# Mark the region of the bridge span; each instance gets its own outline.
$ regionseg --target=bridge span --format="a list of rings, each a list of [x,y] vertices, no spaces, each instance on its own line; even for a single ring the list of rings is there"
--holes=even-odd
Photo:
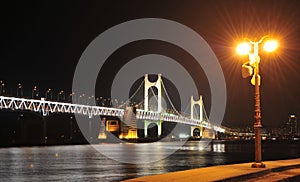
[[[214,132],[230,133],[230,129],[222,126],[219,126],[210,121],[204,113],[205,111],[203,103],[202,96],[196,102],[191,95],[191,117],[186,117],[178,112],[175,114],[163,110],[161,101],[162,95],[162,85],[163,85],[160,73],[156,82],[150,82],[148,79],[148,75],[145,75],[144,86],[144,109],[139,109],[130,107],[122,108],[107,107],[61,102],[50,101],[43,98],[39,99],[41,100],[35,99],[20,98],[14,97],[0,96],[0,109],[20,110],[37,112],[45,116],[49,115],[51,113],[65,113],[85,115],[89,117],[89,118],[101,116],[101,117],[108,116],[119,117],[121,121],[125,121],[124,127],[127,127],[126,133],[124,129],[119,138],[127,138],[125,139],[137,138],[137,121],[144,121],[144,136],[148,137],[147,129],[149,125],[155,123],[158,127],[158,136],[160,136],[162,132],[162,122],[171,122],[183,124],[191,126],[191,132],[190,136],[194,136],[196,129],[199,133],[197,137],[203,137],[205,131],[209,131],[210,138],[214,138]],[[154,86],[157,87],[158,92],[157,111],[150,110],[148,100],[148,89]],[[199,105],[199,118],[194,118],[194,105]],[[98,135],[105,138],[105,134],[108,130],[108,128],[99,130],[103,132]],[[135,114],[128,118],[128,111],[130,115]],[[126,125],[129,125],[129,129]]]

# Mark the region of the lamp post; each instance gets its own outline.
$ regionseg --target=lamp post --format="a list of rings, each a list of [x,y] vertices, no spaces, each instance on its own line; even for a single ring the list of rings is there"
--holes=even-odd
[[[0,81],[0,95],[4,95],[5,93],[5,84],[1,79]]]
[[[38,89],[36,85],[33,87],[32,94],[32,98],[34,98],[34,99],[38,97]]]
[[[18,83],[17,88],[17,93],[16,91],[17,97],[22,97],[23,95],[23,91],[22,84],[20,83]]]
[[[63,90],[61,90],[57,95],[57,101],[65,102],[63,101],[65,101],[65,94]],[[60,96],[61,96],[61,97],[60,98]]]
[[[72,101],[75,102],[75,98],[74,95],[75,97],[75,92],[71,92],[73,93],[69,94],[69,102],[72,103]]]
[[[4,94],[3,93],[2,91],[3,89],[3,85],[2,87],[3,82],[4,81],[0,80],[0,95]]]
[[[237,47],[237,52],[240,54],[248,54],[249,56],[249,62],[244,63],[242,67],[243,69],[243,77],[252,76],[251,82],[254,86],[254,98],[255,102],[254,113],[254,117],[255,121],[254,122],[255,144],[255,161],[252,165],[251,167],[254,168],[265,168],[265,164],[263,163],[262,163],[261,140],[261,127],[262,129],[261,120],[260,97],[260,83],[261,85],[259,70],[260,56],[258,55],[259,45],[259,44],[263,42],[264,39],[268,37],[269,36],[264,36],[258,41],[251,41],[251,40],[247,38],[247,42],[245,42],[241,44]],[[268,52],[272,52],[276,49],[278,45],[276,41],[272,40],[268,41],[266,41],[264,45],[264,49]],[[253,51],[254,52],[250,53],[251,49],[251,45],[253,45]]]
[[[50,88],[45,92],[45,96],[47,100],[50,99],[48,100],[52,100],[52,89]]]

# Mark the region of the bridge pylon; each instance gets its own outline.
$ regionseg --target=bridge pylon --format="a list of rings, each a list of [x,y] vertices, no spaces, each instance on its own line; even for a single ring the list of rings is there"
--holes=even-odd
[[[145,111],[149,111],[149,101],[148,92],[151,87],[156,87],[158,92],[157,99],[157,112],[162,112],[162,81],[161,74],[158,74],[158,78],[156,82],[150,82],[148,78],[148,74],[145,74],[144,83],[144,109]],[[156,121],[149,120],[145,120],[144,123],[144,135],[145,139],[148,135],[148,131],[147,133],[148,127],[151,123],[152,123],[156,124],[158,128],[158,137],[160,137],[162,133],[162,120]]]
[[[199,100],[195,101],[192,95],[191,98],[191,108],[190,106],[191,119],[194,119],[194,107],[195,105],[199,105],[199,120],[202,121],[203,121],[203,110],[204,108],[203,103],[202,96],[201,94]],[[191,137],[199,138],[203,136],[203,129],[205,129],[201,126],[191,126]],[[198,132],[195,131],[199,130],[198,131]]]

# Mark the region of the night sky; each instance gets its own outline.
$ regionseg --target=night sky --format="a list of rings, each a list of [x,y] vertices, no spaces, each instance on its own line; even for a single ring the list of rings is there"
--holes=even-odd
[[[0,79],[4,81],[8,92],[15,95],[17,83],[21,82],[24,88],[24,94],[29,96],[34,85],[38,86],[40,92],[44,92],[48,87],[56,91],[63,90],[71,92],[73,75],[78,61],[82,53],[92,40],[107,29],[126,21],[141,18],[162,18],[176,21],[189,27],[201,35],[211,47],[218,59],[223,70],[227,87],[227,102],[226,111],[223,123],[228,126],[251,126],[253,122],[254,96],[254,88],[250,83],[250,79],[242,79],[241,74],[241,65],[247,60],[247,56],[242,57],[235,54],[236,44],[245,37],[252,39],[259,38],[264,35],[269,35],[280,40],[280,49],[275,53],[260,53],[261,59],[260,65],[262,80],[261,92],[262,116],[262,122],[264,126],[278,127],[287,121],[289,114],[295,114],[300,117],[300,72],[300,0],[253,0],[255,1],[241,0],[179,1],[171,0],[169,1],[106,1],[59,1],[55,3],[51,1],[41,2],[19,2],[7,4],[1,4],[1,27],[0,56],[1,64]],[[193,66],[195,60],[188,53],[174,45],[160,41],[146,40],[132,43],[117,50],[111,56],[106,67],[102,72],[106,76],[101,78],[97,84],[97,95],[109,97],[109,90],[102,87],[109,88],[116,73],[125,63],[138,56],[152,53],[165,55],[174,59],[184,66],[193,77],[197,85],[200,94],[204,96],[204,100],[208,113],[210,109],[210,89],[202,69]]]

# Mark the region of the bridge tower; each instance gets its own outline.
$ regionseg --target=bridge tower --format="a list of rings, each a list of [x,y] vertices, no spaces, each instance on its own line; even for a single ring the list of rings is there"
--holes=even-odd
[[[98,135],[98,139],[107,139],[106,130],[106,118],[104,117],[101,118],[100,130]]]
[[[148,74],[145,74],[144,85],[144,109],[145,111],[149,111],[149,103],[148,92],[149,88],[154,87],[156,87],[158,91],[158,99],[157,104],[158,104],[157,108],[157,112],[161,112],[162,110],[162,90],[161,86],[162,82],[161,74],[158,74],[158,78],[156,82],[150,82],[148,78]],[[153,123],[155,123],[158,127],[158,137],[161,136],[162,132],[162,121],[153,121],[145,120],[144,125],[144,137],[146,138],[148,135],[147,130],[149,125]]]
[[[193,109],[195,105],[199,105],[199,120],[202,121],[203,121],[203,107],[204,109],[203,105],[202,94],[199,99],[200,100],[195,101],[192,95],[191,98],[191,108],[190,106],[191,112],[191,119],[194,119],[194,109]],[[191,137],[197,137],[195,138],[200,137],[198,138],[202,137],[203,131],[203,127],[201,126],[191,126]],[[199,130],[199,136],[194,136],[194,132],[197,130]]]

